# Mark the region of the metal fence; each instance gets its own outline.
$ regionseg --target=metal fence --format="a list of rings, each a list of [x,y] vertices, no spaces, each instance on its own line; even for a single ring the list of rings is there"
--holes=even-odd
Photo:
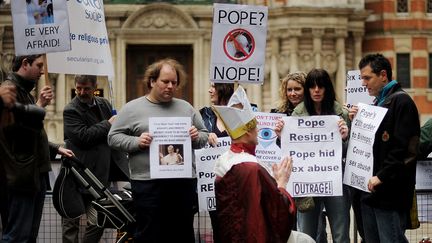
[[[51,194],[48,194],[45,201],[44,210],[38,237],[38,242],[43,243],[56,243],[61,242],[61,218],[53,207]],[[418,205],[419,217],[421,224],[419,229],[406,231],[406,235],[410,242],[415,243],[419,242],[424,237],[432,237],[432,193],[426,192],[418,192],[417,196],[418,198]],[[201,243],[212,243],[212,232],[210,218],[206,212],[200,212],[195,217],[194,225],[196,236],[196,242]],[[111,243],[115,242],[118,233],[113,229],[106,229],[101,242],[106,243]],[[354,236],[355,228],[352,226],[350,232],[351,238],[351,242],[357,243],[359,238]],[[84,217],[81,221],[81,228],[80,233],[84,232],[85,222],[86,222]],[[330,230],[327,223],[328,243],[332,242]],[[354,223],[351,220],[351,226]]]

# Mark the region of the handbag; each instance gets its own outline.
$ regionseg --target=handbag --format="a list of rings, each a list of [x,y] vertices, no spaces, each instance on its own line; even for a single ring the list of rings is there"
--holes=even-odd
[[[53,190],[53,205],[56,210],[62,217],[71,219],[76,218],[80,216],[85,213],[85,206],[83,198],[80,191],[80,187],[76,180],[74,175],[70,168],[62,166],[59,174],[55,182]]]
[[[315,203],[313,197],[298,197],[296,198],[295,199],[295,204],[298,210],[303,213],[314,209],[315,207]]]
[[[420,227],[420,223],[418,219],[418,215],[417,200],[415,189],[413,195],[413,200],[412,205],[409,211],[409,215],[408,220],[406,227],[408,229],[417,229]]]

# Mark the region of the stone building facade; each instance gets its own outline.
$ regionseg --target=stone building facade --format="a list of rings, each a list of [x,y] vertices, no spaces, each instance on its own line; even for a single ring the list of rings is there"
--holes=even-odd
[[[289,72],[301,70],[306,72],[315,67],[323,68],[329,71],[335,83],[339,100],[343,101],[347,70],[357,69],[357,63],[366,52],[383,52],[391,57],[393,63],[396,50],[381,49],[385,44],[377,46],[374,42],[380,42],[380,38],[394,38],[394,46],[399,46],[412,55],[413,60],[423,62],[419,68],[413,61],[411,86],[409,89],[425,117],[431,115],[427,67],[429,51],[425,50],[411,52],[411,47],[432,48],[427,33],[421,33],[411,38],[411,31],[404,35],[402,30],[394,37],[385,29],[374,28],[376,20],[390,16],[387,12],[376,14],[383,7],[376,7],[381,1],[383,5],[396,1],[346,0],[240,0],[241,4],[269,5],[265,76],[263,85],[245,85],[251,101],[259,106],[259,110],[266,112],[276,105],[280,79]],[[185,66],[188,73],[188,80],[179,96],[189,100],[197,109],[210,104],[208,93],[213,9],[211,3],[203,4],[182,3],[178,4],[145,1],[115,0],[105,1],[105,16],[116,77],[112,82],[113,91],[111,96],[107,78],[100,77],[99,85],[105,97],[112,100],[116,108],[120,109],[125,102],[145,94],[146,90],[142,81],[143,71],[148,64],[161,57],[171,56],[180,60]],[[56,102],[50,106],[46,121],[47,131],[52,141],[63,142],[62,110],[64,106],[70,101],[74,84],[72,75],[57,74],[49,76],[55,88]],[[13,54],[13,35],[10,8],[7,4],[0,9],[0,67],[2,71],[10,69],[8,64]],[[401,34],[405,37],[403,43],[398,39]]]

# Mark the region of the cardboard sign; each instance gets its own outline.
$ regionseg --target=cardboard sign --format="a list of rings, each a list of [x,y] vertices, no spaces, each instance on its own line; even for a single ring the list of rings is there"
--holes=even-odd
[[[15,51],[15,56],[26,55],[41,54],[55,52],[67,51],[71,49],[71,45],[69,35],[69,20],[66,0],[47,0],[43,1],[33,0],[16,0],[11,2]]]
[[[210,80],[214,82],[236,82],[234,81],[262,84],[264,77],[264,69],[267,27],[268,9],[264,6],[234,5],[236,4],[214,4],[213,30],[212,33],[212,46],[210,70]]]

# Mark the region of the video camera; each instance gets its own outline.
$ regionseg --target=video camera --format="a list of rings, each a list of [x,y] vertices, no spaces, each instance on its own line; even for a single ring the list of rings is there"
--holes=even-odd
[[[15,118],[15,122],[20,123],[31,128],[39,129],[43,127],[43,121],[45,117],[46,113],[44,109],[34,104],[23,104],[15,101],[15,105],[11,108],[11,110],[14,114]]]

